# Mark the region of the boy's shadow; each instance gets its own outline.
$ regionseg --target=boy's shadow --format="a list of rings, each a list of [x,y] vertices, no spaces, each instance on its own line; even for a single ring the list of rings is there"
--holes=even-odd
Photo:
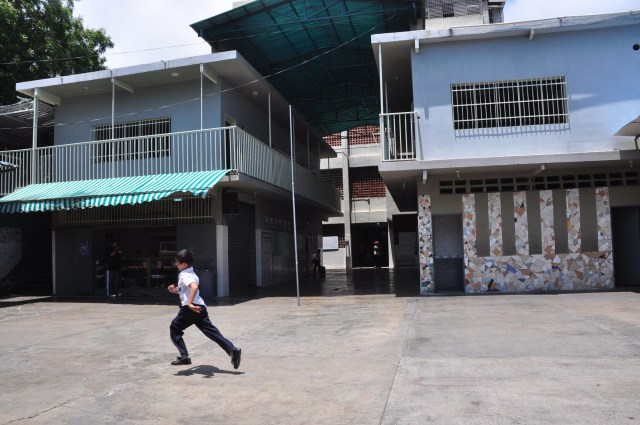
[[[199,365],[190,368],[178,371],[175,375],[178,376],[184,376],[203,375],[202,378],[212,378],[217,373],[226,374],[241,375],[245,372],[235,371],[222,370],[214,366],[208,365]]]

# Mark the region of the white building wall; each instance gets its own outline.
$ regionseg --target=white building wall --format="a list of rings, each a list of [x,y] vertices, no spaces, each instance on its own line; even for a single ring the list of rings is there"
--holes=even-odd
[[[412,52],[412,66],[415,110],[424,118],[419,121],[425,160],[499,157],[590,152],[632,148],[633,140],[612,135],[640,111],[640,85],[629,83],[635,80],[640,71],[637,53],[631,47],[637,40],[637,25],[581,31],[535,34],[531,40],[525,35],[508,37],[423,44],[418,53]],[[451,84],[546,77],[566,76],[570,119],[565,129],[513,128],[489,129],[481,134],[471,135],[454,131],[451,92]]]

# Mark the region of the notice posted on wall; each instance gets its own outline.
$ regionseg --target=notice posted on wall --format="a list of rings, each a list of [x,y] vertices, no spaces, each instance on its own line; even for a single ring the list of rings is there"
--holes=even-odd
[[[324,251],[331,250],[338,250],[339,248],[338,236],[324,236],[323,239],[323,244],[322,248]]]

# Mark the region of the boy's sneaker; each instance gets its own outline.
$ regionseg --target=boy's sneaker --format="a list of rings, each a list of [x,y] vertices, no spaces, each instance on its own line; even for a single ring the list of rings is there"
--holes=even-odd
[[[178,356],[176,360],[171,362],[171,365],[176,365],[174,366],[181,365],[189,365],[192,363],[190,358],[186,358],[184,359]]]
[[[238,369],[240,365],[241,359],[241,348],[237,348],[233,350],[231,357],[231,362],[234,368],[234,369]]]

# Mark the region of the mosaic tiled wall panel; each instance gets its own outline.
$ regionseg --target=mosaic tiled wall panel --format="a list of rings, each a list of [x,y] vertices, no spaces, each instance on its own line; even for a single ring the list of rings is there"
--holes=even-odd
[[[539,191],[543,254],[526,255],[478,257],[465,256],[465,289],[466,293],[497,292],[572,291],[612,288],[614,284],[613,267],[613,255],[611,251],[611,220],[608,189],[596,189],[596,202],[600,250],[596,252],[573,252],[562,254],[555,254],[553,210],[553,197],[551,191]],[[569,231],[569,238],[573,240],[574,249],[581,250],[580,213],[579,196],[575,190],[567,191],[567,224],[573,226]],[[516,218],[526,215],[526,194],[515,193],[514,198],[515,214]],[[516,240],[521,239],[521,233],[527,229],[516,226]],[[465,217],[471,200],[463,198]],[[515,244],[524,250],[524,244]],[[476,221],[468,220],[469,226]]]
[[[466,269],[465,293],[500,292],[561,291],[585,290],[613,288],[613,257],[611,252],[591,252],[581,253],[557,254],[554,258],[543,255],[473,258],[465,259]]]
[[[490,236],[489,240],[490,244],[490,253],[494,256],[498,256],[502,255],[503,251],[502,225],[501,202],[500,193],[490,193],[488,196],[488,208],[489,220]]]
[[[476,240],[477,230],[476,226],[475,195],[473,194],[466,194],[462,196],[463,208],[463,228],[464,250],[464,254],[466,258],[475,257],[477,256]]]
[[[432,278],[433,256],[433,233],[431,207],[431,199],[429,195],[420,195],[418,198],[418,221],[419,243],[420,288],[420,294],[424,295],[435,292],[435,285]]]
[[[613,251],[612,239],[611,218],[609,195],[609,191],[608,188],[596,188],[596,207],[597,215],[598,237],[598,250],[603,251]]]
[[[521,255],[529,255],[528,219],[527,212],[527,207],[526,192],[513,192],[514,208],[515,234],[515,242],[516,254]]]
[[[16,265],[20,262],[22,249],[21,244],[21,229],[17,228],[0,228],[0,253],[2,253],[0,256],[0,281],[13,270]]]
[[[553,255],[555,251],[554,214],[553,207],[553,195],[551,190],[539,191],[539,198],[541,230],[542,248],[542,252],[548,255]]]
[[[567,219],[568,243],[568,249],[570,253],[578,253],[582,251],[581,246],[581,234],[580,211],[580,201],[578,189],[571,189],[566,191]]]

